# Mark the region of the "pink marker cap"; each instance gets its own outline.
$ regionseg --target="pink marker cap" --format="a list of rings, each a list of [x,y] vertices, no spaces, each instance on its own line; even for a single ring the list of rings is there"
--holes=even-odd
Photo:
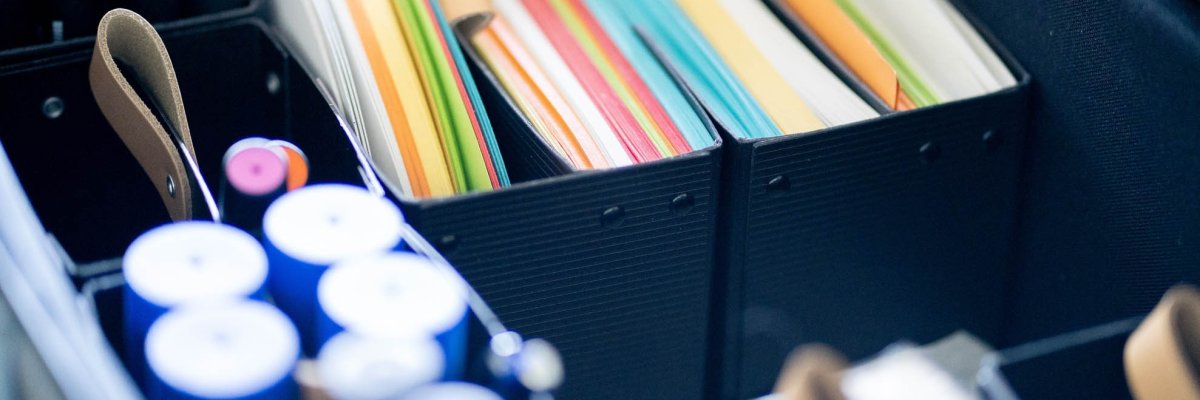
[[[243,149],[230,157],[225,165],[225,174],[230,184],[241,193],[254,196],[260,196],[268,194],[278,189],[285,181],[287,174],[287,168],[285,160],[277,153],[267,148],[254,147]]]

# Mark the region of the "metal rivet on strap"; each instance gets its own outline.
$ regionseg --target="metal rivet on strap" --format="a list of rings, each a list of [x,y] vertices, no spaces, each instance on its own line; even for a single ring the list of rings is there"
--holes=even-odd
[[[166,178],[167,189],[169,194],[171,198],[176,198],[176,185],[174,180],[172,176],[168,175]]]
[[[63,114],[65,107],[64,102],[59,97],[53,96],[44,100],[42,107],[42,111],[45,116],[50,119],[56,119]]]

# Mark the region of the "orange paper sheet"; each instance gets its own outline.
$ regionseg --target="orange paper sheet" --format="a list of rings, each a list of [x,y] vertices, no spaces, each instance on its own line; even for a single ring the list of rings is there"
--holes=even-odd
[[[430,193],[428,184],[416,149],[416,145],[410,133],[403,106],[395,84],[391,76],[381,49],[361,0],[348,0],[347,4],[365,50],[392,127],[413,191],[413,196],[420,198],[429,197]]]
[[[867,37],[833,0],[786,0],[786,4],[851,71],[857,77],[888,106],[895,110],[912,109],[913,103],[902,93],[896,72],[882,56]]]
[[[495,73],[510,96],[538,131],[555,142],[571,164],[582,169],[592,168],[595,164],[586,153],[574,132],[586,132],[578,117],[572,113],[562,112],[556,105],[563,106],[567,104],[554,90],[549,80],[537,67],[530,55],[523,50],[505,20],[497,15],[489,25],[472,37],[472,42]],[[598,161],[603,164],[603,157],[597,152]]]

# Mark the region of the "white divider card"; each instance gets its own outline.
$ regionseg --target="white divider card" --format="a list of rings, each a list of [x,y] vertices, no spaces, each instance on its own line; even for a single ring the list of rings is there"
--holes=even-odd
[[[318,336],[323,341],[344,330],[365,336],[392,338],[436,338],[445,352],[446,365],[444,377],[448,380],[461,379],[465,366],[467,334],[466,282],[453,271],[440,267],[424,257],[411,253],[396,252],[372,257],[357,258],[336,264],[320,281],[318,295],[321,310],[318,323]]]
[[[310,186],[285,194],[268,208],[263,223],[263,240],[270,262],[269,290],[276,304],[295,323],[301,334],[302,347],[307,355],[315,355],[319,347],[315,324],[317,285],[321,276],[330,265],[346,259],[382,253],[397,249],[402,245],[401,232],[404,222],[400,211],[394,204],[359,187],[337,184],[324,184]]]
[[[125,358],[132,377],[144,387],[145,375],[143,346],[147,332],[153,322],[170,309],[187,303],[236,298],[262,298],[268,273],[267,258],[261,245],[250,235],[233,227],[210,222],[180,222],[159,227],[146,232],[132,242],[122,259],[125,279],[123,309]]]
[[[180,307],[167,313],[152,326],[146,340],[146,353],[152,377],[146,397],[156,399],[273,399],[296,398],[297,388],[290,376],[300,356],[298,333],[284,314],[268,304],[256,301],[241,300],[227,302],[205,303]]]
[[[344,331],[330,339],[321,349],[317,363],[317,370],[322,385],[331,397],[338,399],[377,400],[395,399],[417,387],[438,381],[443,375],[445,359],[441,346],[431,338],[388,338],[368,337]]]
[[[503,400],[503,398],[494,392],[484,387],[469,383],[461,382],[448,382],[427,385],[419,388],[411,392],[402,399],[405,400]]]

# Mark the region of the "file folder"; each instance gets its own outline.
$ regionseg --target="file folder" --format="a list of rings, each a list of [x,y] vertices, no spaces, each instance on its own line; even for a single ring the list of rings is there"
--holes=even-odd
[[[967,16],[1018,79],[1018,86],[987,95],[908,111],[888,113],[880,117],[807,134],[765,139],[739,138],[722,129],[728,147],[724,163],[730,184],[722,188],[725,238],[719,243],[717,300],[715,341],[721,350],[715,390],[727,398],[749,398],[767,393],[789,349],[802,343],[821,342],[843,351],[850,359],[861,359],[899,338],[927,342],[960,328],[999,343],[1008,287],[1004,284],[1011,270],[1018,199],[1020,164],[1027,132],[1029,76],[985,28]],[[807,34],[788,13],[779,13],[798,33]]]

